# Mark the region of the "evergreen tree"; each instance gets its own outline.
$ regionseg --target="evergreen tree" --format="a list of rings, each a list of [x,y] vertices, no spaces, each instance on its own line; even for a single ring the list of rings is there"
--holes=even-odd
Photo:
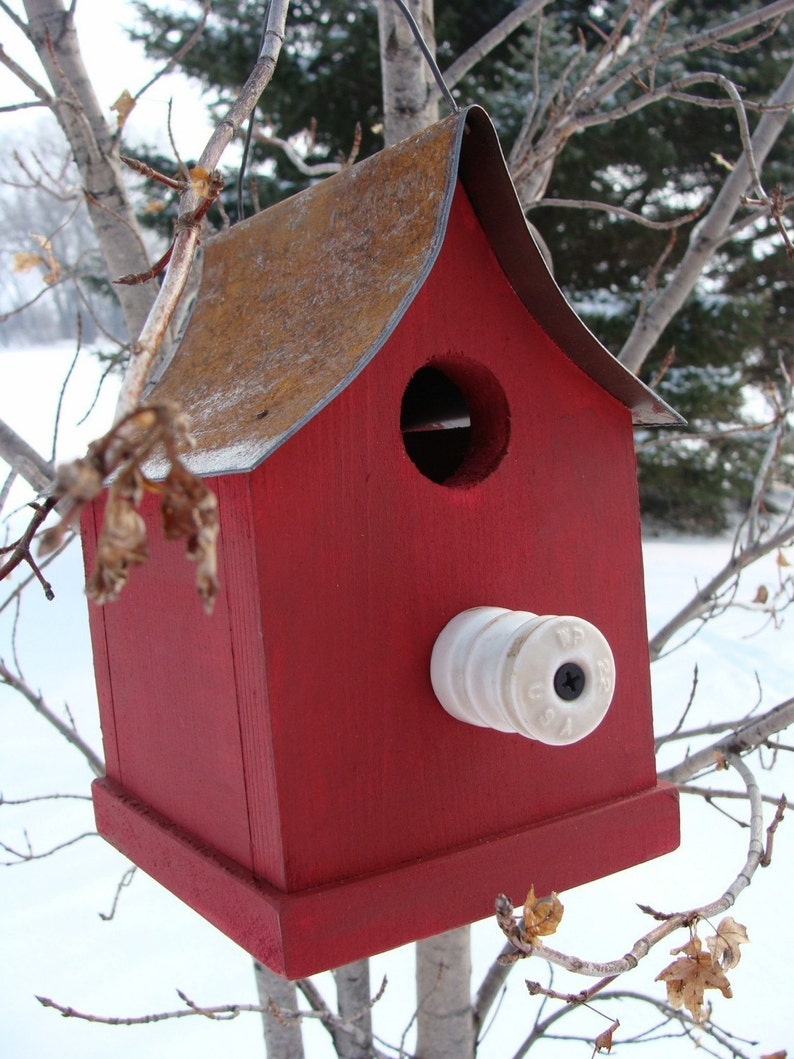
[[[743,239],[726,245],[643,368],[647,378],[689,420],[689,436],[640,438],[639,451],[641,491],[645,512],[681,528],[719,531],[734,506],[748,496],[753,441],[746,429],[745,386],[775,375],[778,355],[789,351],[783,327],[789,290],[783,253],[767,225],[748,227]],[[666,223],[712,201],[740,145],[733,108],[707,107],[667,100],[609,124],[596,126],[570,138],[556,160],[545,198],[597,202]],[[295,0],[290,11],[290,33],[260,120],[284,138],[317,122],[310,162],[347,155],[359,123],[362,158],[379,149],[382,112],[376,6],[366,0]],[[590,327],[612,350],[618,350],[629,332],[648,283],[662,284],[680,259],[694,218],[681,231],[652,229],[605,210],[561,208],[539,202],[529,215],[552,251],[557,280]],[[541,22],[526,23],[455,88],[461,103],[479,101],[491,112],[507,152],[530,108],[556,87],[565,71],[592,60],[626,7],[624,3],[563,0],[548,7]],[[204,36],[183,61],[185,72],[198,79],[216,105],[226,104],[256,58],[262,5],[216,0]],[[777,85],[792,56],[792,32],[778,28],[774,48],[720,48],[678,57],[652,72],[657,82],[705,68],[743,86],[745,98],[762,103]],[[437,0],[436,11],[437,52],[443,69],[517,4],[517,0],[482,5],[473,0]],[[145,29],[138,34],[151,56],[171,55],[195,24],[198,14],[177,14],[159,3],[142,1],[136,6]],[[257,173],[258,200],[265,205],[305,187],[311,178],[299,174],[279,149],[255,146],[250,170]],[[749,6],[706,0],[685,0],[669,5],[665,32],[674,37],[734,16]],[[766,169],[767,184],[792,187],[792,133],[782,135]],[[719,85],[702,84],[693,91],[722,105],[727,99]],[[231,192],[225,206],[234,220],[238,210]]]

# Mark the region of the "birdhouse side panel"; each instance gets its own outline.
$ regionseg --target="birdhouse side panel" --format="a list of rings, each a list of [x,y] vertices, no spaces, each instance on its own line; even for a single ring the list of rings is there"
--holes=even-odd
[[[244,661],[245,650],[232,642],[234,629],[248,620],[237,591],[240,581],[252,580],[238,573],[246,560],[231,559],[238,547],[246,548],[239,494],[247,489],[244,478],[231,485],[230,505],[220,504],[219,574],[222,586],[212,617],[206,615],[192,585],[193,569],[185,560],[183,543],[163,541],[157,499],[149,494],[142,505],[151,555],[144,567],[134,571],[119,600],[101,607],[91,606],[91,632],[97,664],[97,681],[108,776],[131,795],[243,866],[252,868],[247,782],[260,803],[268,797],[261,789],[268,776],[266,761],[247,769],[243,733],[253,711],[244,706],[238,713],[238,698],[265,693],[265,679],[242,679],[240,673],[257,667]],[[94,552],[102,506],[98,503],[82,523],[87,563]],[[278,819],[273,820],[271,796],[270,812],[258,814],[259,828],[271,831],[259,836],[260,857],[272,846]],[[260,710],[257,724],[266,720],[266,710]]]
[[[464,194],[457,194],[439,261],[398,328],[375,360],[330,404],[254,472],[252,483],[277,782],[282,810],[286,886],[295,890],[389,867],[525,829],[655,787],[639,522],[630,413],[573,364],[538,327],[503,276]],[[582,742],[560,748],[462,723],[444,713],[429,684],[429,659],[435,639],[448,620],[465,608],[486,604],[547,614],[575,614],[601,627],[614,651],[617,671],[615,700],[602,725]],[[503,450],[487,473],[439,483],[421,472],[407,452],[400,410],[411,378],[428,365],[450,376],[476,409],[482,391],[500,392],[508,411]],[[479,429],[490,417],[481,409],[472,420],[472,445]],[[661,834],[655,846],[669,848],[676,840]],[[639,857],[647,855],[648,843],[637,841]]]

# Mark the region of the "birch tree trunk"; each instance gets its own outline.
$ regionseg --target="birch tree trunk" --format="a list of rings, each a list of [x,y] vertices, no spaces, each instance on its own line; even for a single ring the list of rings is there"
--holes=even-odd
[[[416,1059],[470,1059],[474,1054],[474,1015],[471,1000],[471,973],[470,930],[468,926],[453,930],[424,941],[417,943],[417,1044]]]
[[[471,965],[469,927],[464,927],[417,943],[417,1021],[418,1043],[417,1059],[467,1059],[474,1052],[474,1023],[470,992]],[[432,74],[403,14],[392,0],[379,0],[378,11],[384,114],[384,139],[387,146],[406,138],[438,120],[438,96]],[[433,0],[405,0],[431,51],[435,53]]]
[[[384,139],[387,146],[404,139],[438,120],[438,99],[432,74],[404,15],[392,0],[379,0],[378,11],[380,50],[384,112]],[[435,40],[433,0],[404,0],[430,49],[435,55]]]
[[[301,1024],[298,1019],[292,1020],[287,1015],[298,1011],[297,993],[295,984],[285,979],[258,962],[254,961],[255,977],[260,1004],[265,1010],[263,1017],[267,1057],[271,1059],[304,1059]]]
[[[110,278],[146,271],[149,263],[136,218],[130,203],[120,169],[118,143],[105,118],[84,64],[74,23],[73,6],[67,11],[60,0],[23,0],[28,20],[27,35],[36,50],[54,93],[42,100],[50,106],[66,137],[79,170],[90,217]],[[140,333],[156,292],[148,285],[115,287],[131,339]]]
[[[373,1055],[373,1043],[369,960],[362,959],[336,969],[334,973],[337,992],[337,1000],[340,1025],[334,1033],[334,1043],[339,1059],[370,1059]]]

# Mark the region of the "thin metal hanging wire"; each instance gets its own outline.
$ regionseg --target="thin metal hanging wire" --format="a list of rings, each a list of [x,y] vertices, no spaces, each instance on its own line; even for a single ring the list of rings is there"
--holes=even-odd
[[[393,0],[407,22],[416,41],[430,69],[437,86],[453,113],[459,113],[460,109],[445,82],[431,50],[423,37],[421,30],[404,0]],[[249,158],[254,119],[253,110],[248,120],[242,158],[237,181],[237,197],[238,219],[243,220],[245,215],[244,208],[244,178]],[[261,54],[267,28],[270,5],[270,0],[266,0],[259,49]]]
[[[453,113],[458,113],[460,109],[444,80],[440,70],[430,49],[423,37],[421,30],[404,0],[393,0],[407,21],[415,39],[421,50],[429,67],[438,88]]]

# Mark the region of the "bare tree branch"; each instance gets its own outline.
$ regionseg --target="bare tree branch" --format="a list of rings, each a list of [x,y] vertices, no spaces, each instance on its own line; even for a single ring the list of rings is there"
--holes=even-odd
[[[582,1004],[601,991],[617,977],[633,969],[662,940],[682,927],[688,927],[701,919],[709,919],[728,910],[751,881],[764,856],[766,848],[763,838],[763,805],[758,785],[752,772],[737,753],[727,752],[726,757],[728,762],[740,775],[745,783],[750,807],[750,836],[746,858],[741,870],[721,896],[710,903],[697,908],[664,916],[659,924],[636,942],[624,957],[607,962],[594,962],[553,950],[540,943],[539,939],[525,939],[521,929],[521,920],[514,919],[512,905],[506,895],[499,895],[496,904],[496,919],[518,956],[538,956],[550,963],[579,974],[599,978],[598,982],[592,987],[570,997],[571,1002]],[[536,992],[544,992],[543,987],[538,986]]]
[[[507,15],[452,63],[443,74],[444,80],[450,89],[460,82],[471,70],[522,25],[548,5],[552,0],[526,0]],[[439,89],[435,87],[430,90],[440,97]]]
[[[653,230],[670,230],[675,229],[693,221],[703,212],[702,207],[667,221],[657,221],[620,206],[592,200],[578,200],[547,197],[538,202],[536,207],[556,207],[597,210],[627,219]]]
[[[168,271],[151,310],[135,342],[116,410],[116,423],[128,415],[140,401],[144,387],[168,326],[186,285],[199,237],[199,227],[192,219],[201,202],[196,191],[188,190],[182,197],[176,237]],[[198,165],[209,173],[214,170],[226,148],[250,113],[272,77],[284,38],[288,0],[273,0],[268,10],[268,20],[263,39],[263,46],[256,64],[235,102],[215,130],[200,157]]]
[[[62,720],[47,704],[42,695],[35,693],[24,680],[9,669],[5,662],[0,659],[0,683],[4,683],[15,690],[27,700],[33,708],[73,746],[78,750],[96,776],[103,776],[105,772],[104,761],[79,734],[73,725]]]
[[[55,468],[51,461],[46,460],[6,423],[0,419],[0,457],[38,493],[43,493],[51,486],[55,476]]]
[[[63,850],[72,846],[86,838],[93,837],[98,837],[95,831],[81,833],[71,838],[39,852],[35,851],[29,843],[23,851],[0,841],[0,849],[13,859],[0,861],[0,866],[11,867],[21,864],[44,859],[54,855]]]
[[[186,1006],[172,1011],[153,1013],[140,1016],[103,1016],[82,1012],[68,1006],[62,1005],[46,997],[40,996],[35,997],[43,1007],[55,1009],[65,1018],[75,1018],[98,1024],[116,1026],[142,1025],[199,1015],[214,1021],[231,1021],[243,1013],[251,1012],[261,1014],[263,1010],[259,1004],[232,1004],[203,1007],[198,1006],[179,990],[178,994]]]
[[[721,756],[741,754],[764,744],[773,735],[794,723],[794,698],[789,698],[773,708],[732,731],[729,735],[696,752],[690,754],[680,763],[659,773],[660,778],[676,784],[684,784],[703,771],[714,769]]]
[[[769,488],[773,481],[783,454],[784,442],[791,432],[790,417],[794,401],[791,379],[785,367],[781,365],[783,383],[776,398],[775,417],[767,439],[767,444],[754,480],[752,497],[745,515],[736,531],[729,560],[703,587],[699,588],[687,603],[660,629],[650,639],[649,646],[651,661],[658,659],[674,635],[694,620],[703,623],[731,601],[737,589],[741,573],[759,559],[784,547],[794,540],[794,502],[770,524],[770,516],[766,514],[761,518]]]
[[[136,92],[134,97],[136,102],[159,80],[173,71],[182,61],[189,52],[201,38],[211,9],[211,0],[201,0],[202,8],[197,24],[193,30],[163,66],[156,74]]]
[[[781,133],[789,117],[787,110],[772,109],[763,113],[750,140],[749,149],[743,152],[728,175],[713,204],[691,233],[687,249],[665,287],[638,317],[619,355],[619,359],[632,371],[638,372],[659,337],[692,291],[704,267],[727,235],[744,196]],[[774,108],[790,102],[794,97],[794,64],[768,103]]]

